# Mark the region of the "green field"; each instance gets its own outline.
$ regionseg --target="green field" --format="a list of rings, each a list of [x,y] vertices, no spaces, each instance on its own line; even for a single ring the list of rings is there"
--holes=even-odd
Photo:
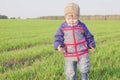
[[[61,20],[0,20],[0,80],[65,80],[63,54],[60,53],[54,50],[53,46],[54,40],[54,35],[56,31],[62,22]],[[90,53],[91,67],[91,71],[89,75],[89,80],[120,80],[120,22],[119,20],[115,21],[115,20],[102,21],[98,20],[99,21],[83,21],[88,27],[90,31],[94,35],[97,47],[95,53]],[[80,80],[81,76],[79,71],[77,69],[77,80]]]

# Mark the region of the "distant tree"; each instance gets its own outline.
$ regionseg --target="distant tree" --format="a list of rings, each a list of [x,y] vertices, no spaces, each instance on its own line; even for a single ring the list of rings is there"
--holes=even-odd
[[[11,17],[10,19],[17,19],[15,17]]]
[[[9,18],[5,15],[0,15],[0,19],[7,19]]]
[[[18,18],[17,16],[17,19],[21,19],[20,15]]]

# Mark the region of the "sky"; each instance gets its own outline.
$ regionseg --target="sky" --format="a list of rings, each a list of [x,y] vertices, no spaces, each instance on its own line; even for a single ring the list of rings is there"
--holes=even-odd
[[[83,15],[116,15],[114,14],[120,15],[120,0],[0,0],[0,15],[5,15],[9,17],[9,18],[12,17],[30,18],[34,18],[42,16],[63,16],[64,14],[64,9],[67,3],[73,2],[79,5],[80,7],[80,14]]]

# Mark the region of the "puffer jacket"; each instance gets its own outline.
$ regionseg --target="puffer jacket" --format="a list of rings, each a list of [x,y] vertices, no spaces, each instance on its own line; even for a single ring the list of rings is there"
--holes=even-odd
[[[92,47],[96,48],[95,47],[95,45],[94,36],[90,33],[85,24],[79,21],[78,20],[78,24],[75,26],[68,26],[66,22],[63,23],[60,27],[55,35],[54,47],[57,51],[57,47],[60,45],[64,48],[65,52],[64,56],[67,57],[75,57],[79,58],[79,56],[84,54],[89,53],[88,50],[89,49]]]

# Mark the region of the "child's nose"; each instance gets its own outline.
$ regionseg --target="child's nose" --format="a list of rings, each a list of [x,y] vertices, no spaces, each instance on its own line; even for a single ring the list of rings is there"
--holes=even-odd
[[[71,18],[71,21],[75,20],[73,19],[75,18]]]

